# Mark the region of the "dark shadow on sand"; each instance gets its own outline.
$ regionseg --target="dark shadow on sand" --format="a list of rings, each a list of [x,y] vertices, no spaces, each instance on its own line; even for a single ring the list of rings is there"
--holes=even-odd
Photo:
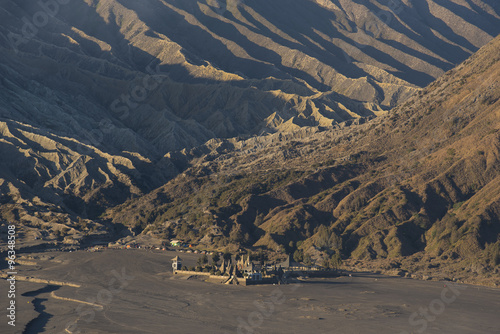
[[[42,304],[49,299],[45,298],[34,298],[33,303],[35,311],[39,313],[37,317],[31,320],[26,326],[22,334],[39,333],[44,332],[45,327],[50,318],[54,316],[44,311],[46,307]],[[34,297],[45,293],[49,293],[59,289],[61,287],[52,285],[48,285],[40,289],[34,291],[30,291],[22,294],[22,296],[29,297]]]

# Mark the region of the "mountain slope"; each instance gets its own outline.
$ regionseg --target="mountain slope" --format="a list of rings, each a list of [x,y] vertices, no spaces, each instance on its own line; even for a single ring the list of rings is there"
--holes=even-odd
[[[497,2],[492,0],[426,1],[415,4],[405,2],[284,0],[268,1],[180,1],[80,0],[58,6],[51,17],[39,29],[31,20],[44,11],[39,4],[20,3],[4,0],[1,13],[2,76],[19,82],[21,87],[42,100],[47,110],[55,109],[54,102],[71,105],[81,116],[84,130],[102,129],[103,123],[113,125],[111,139],[98,142],[107,149],[121,149],[135,141],[134,151],[149,157],[158,157],[170,151],[203,144],[208,139],[297,129],[304,126],[330,126],[349,119],[379,115],[466,58],[500,32],[500,16]],[[66,125],[48,113],[28,118],[6,102],[0,116],[59,131]],[[46,92],[32,91],[30,81],[38,82]],[[114,139],[117,131],[128,134],[125,143]]]
[[[339,250],[344,257],[355,260],[383,261],[387,267],[423,272],[439,267],[456,277],[486,279],[500,266],[500,162],[500,55],[500,36],[468,60],[436,81],[389,114],[362,125],[306,134],[300,132],[287,136],[276,134],[242,141],[230,140],[213,141],[196,150],[169,155],[175,165],[187,168],[181,175],[149,194],[108,211],[107,216],[115,221],[141,229],[152,223],[146,231],[162,231],[163,235],[220,247],[261,247],[280,252],[300,252],[316,257]]]

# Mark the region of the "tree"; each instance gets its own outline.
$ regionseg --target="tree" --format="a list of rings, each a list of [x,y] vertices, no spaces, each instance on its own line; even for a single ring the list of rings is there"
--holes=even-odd
[[[256,258],[260,263],[262,266],[268,259],[268,258],[267,254],[262,251],[262,249],[260,249],[258,253],[256,255],[257,258]]]
[[[500,264],[500,243],[498,242],[496,243],[492,243],[486,244],[485,250],[486,254],[487,260],[492,267],[496,266]]]
[[[223,259],[227,261],[227,260],[231,260],[232,256],[232,254],[228,251],[226,250],[223,255]]]
[[[237,224],[235,224],[232,228],[230,232],[229,237],[230,242],[235,243],[241,243],[243,240],[244,235],[243,235],[241,227],[241,225]]]
[[[306,222],[304,225],[304,229],[306,232],[306,236],[307,238],[311,237],[311,233],[310,229],[311,229],[309,222]]]
[[[216,252],[215,251],[212,255],[212,260],[213,264],[217,264],[219,262],[220,258],[219,254]]]
[[[330,236],[329,240],[330,248],[336,250],[342,250],[342,238],[336,234],[334,233],[333,232]]]
[[[195,233],[192,229],[191,232],[190,230],[187,236],[187,240],[188,239],[194,242],[194,240],[195,242],[197,238]]]
[[[331,264],[330,259],[326,256],[324,256],[322,262],[322,266],[327,269],[331,268]]]
[[[298,262],[302,262],[303,260],[303,251],[301,249],[298,249],[294,252],[293,257],[294,261]]]
[[[208,262],[208,258],[206,254],[204,254],[201,258],[201,263],[203,264],[207,264]]]
[[[321,225],[318,230],[315,236],[315,244],[318,248],[325,249],[339,250],[342,249],[342,239],[333,232],[330,232],[326,226]]]
[[[327,228],[323,225],[319,226],[319,227],[315,237],[315,245],[320,248],[329,248],[330,244],[329,243],[329,238],[330,236]]]
[[[250,240],[250,235],[247,231],[247,233],[244,233],[243,237],[243,241],[245,244],[249,244],[248,243]]]
[[[333,268],[337,269],[342,265],[342,261],[339,253],[336,252],[336,253],[331,256],[331,264]]]
[[[258,211],[256,217],[254,221],[254,225],[258,227],[259,226],[264,222],[264,216],[261,212],[259,215]]]
[[[183,223],[180,228],[177,232],[177,235],[181,237],[185,237],[189,232],[190,230],[188,224],[184,223]]]
[[[309,267],[313,265],[312,259],[310,255],[308,254],[307,253],[304,257],[304,264]]]

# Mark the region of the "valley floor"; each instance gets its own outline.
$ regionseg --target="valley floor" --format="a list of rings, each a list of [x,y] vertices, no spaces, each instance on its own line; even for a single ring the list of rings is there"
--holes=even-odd
[[[41,283],[24,280],[16,281],[16,327],[8,326],[5,314],[6,304],[2,306],[0,329],[2,333],[197,333],[309,333],[313,328],[315,333],[497,333],[500,329],[498,314],[500,307],[500,290],[446,282],[422,281],[390,277],[368,273],[352,273],[352,277],[346,276],[335,279],[308,279],[281,286],[238,286],[216,285],[190,278],[174,277],[171,272],[171,259],[178,253],[136,249],[132,250],[108,250],[94,253],[85,251],[32,253],[18,269],[19,277],[36,277]],[[181,254],[187,265],[195,264],[197,258],[196,254]],[[1,279],[0,286],[2,297],[8,290],[7,280]]]

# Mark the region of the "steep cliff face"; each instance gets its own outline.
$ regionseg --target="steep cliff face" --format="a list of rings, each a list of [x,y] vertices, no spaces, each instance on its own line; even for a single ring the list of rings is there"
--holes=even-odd
[[[424,270],[430,262],[464,276],[491,274],[500,264],[500,191],[499,186],[500,158],[500,54],[500,38],[496,38],[471,58],[452,70],[385,116],[360,125],[312,133],[297,132],[288,136],[278,134],[241,141],[216,141],[195,150],[171,156],[177,164],[188,168],[183,174],[152,193],[108,211],[108,217],[118,222],[161,228],[165,222],[177,221],[168,229],[167,234],[196,242],[203,237],[217,247],[240,245],[266,248],[275,251],[301,252],[313,255],[336,251],[353,260],[375,260],[385,259],[403,262],[407,270]],[[222,233],[213,234],[214,225],[221,227]]]

